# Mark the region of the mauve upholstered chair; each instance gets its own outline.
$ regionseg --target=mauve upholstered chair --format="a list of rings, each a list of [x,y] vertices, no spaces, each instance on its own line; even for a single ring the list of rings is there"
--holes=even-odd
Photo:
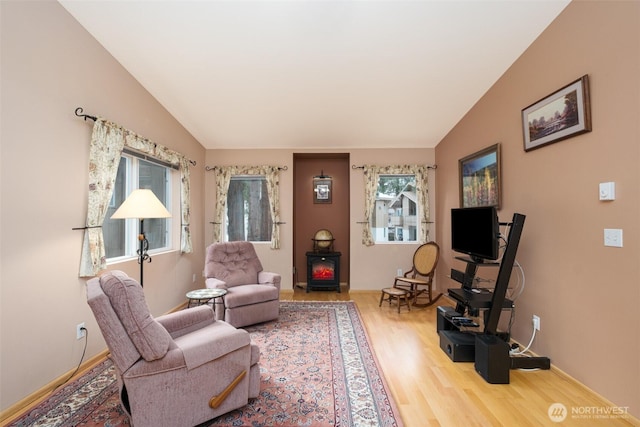
[[[207,248],[204,271],[206,287],[227,289],[227,293],[224,297],[224,314],[221,304],[216,304],[216,318],[225,321],[235,327],[241,327],[277,319],[279,315],[279,301],[281,274],[265,272],[251,242],[239,241],[234,242],[214,243]]]
[[[87,299],[107,344],[116,369],[120,401],[135,427],[182,426],[194,426],[246,405],[250,399],[258,396],[260,387],[259,348],[251,343],[248,333],[216,319],[212,307],[205,305],[153,318],[150,314],[142,289],[138,282],[119,271],[113,271],[87,281]]]

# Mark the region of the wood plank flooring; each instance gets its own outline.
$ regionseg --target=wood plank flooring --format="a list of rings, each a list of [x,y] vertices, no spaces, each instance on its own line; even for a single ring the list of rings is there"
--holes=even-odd
[[[395,306],[389,306],[387,302],[378,308],[380,292],[357,291],[337,293],[332,291],[313,291],[308,293],[300,289],[282,291],[281,300],[331,301],[336,300],[353,300],[357,305],[368,332],[380,365],[406,427],[439,426],[609,426],[640,426],[640,421],[633,417],[579,418],[571,413],[572,408],[610,408],[612,404],[555,368],[548,370],[526,371],[510,370],[510,385],[489,384],[475,371],[473,363],[455,363],[439,348],[439,339],[436,329],[436,305],[449,305],[449,300],[443,297],[434,306],[426,308],[413,308],[409,313],[404,306],[399,315]],[[557,402],[563,403],[568,411],[568,417],[561,423],[552,422],[548,414],[549,406]]]
[[[501,426],[516,427],[560,426],[597,427],[640,426],[640,420],[634,417],[580,418],[571,414],[571,408],[610,408],[612,404],[555,368],[544,371],[511,371],[509,385],[489,385],[474,369],[473,363],[453,363],[439,347],[439,339],[436,329],[436,306],[450,304],[446,298],[441,298],[436,305],[426,308],[413,308],[409,313],[404,306],[400,313],[386,302],[379,308],[379,291],[358,291],[337,293],[333,291],[313,291],[307,294],[303,289],[281,290],[281,300],[322,301],[353,300],[357,305],[378,360],[401,416],[405,427],[441,426],[445,427],[474,426]],[[561,423],[553,423],[548,415],[549,406],[558,401],[568,408],[569,416]],[[2,425],[19,416],[39,401],[38,400],[3,418]]]

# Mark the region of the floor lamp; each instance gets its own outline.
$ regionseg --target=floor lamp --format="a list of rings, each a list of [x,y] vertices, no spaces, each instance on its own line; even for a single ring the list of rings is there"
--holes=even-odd
[[[144,233],[144,219],[161,218],[168,218],[172,216],[162,203],[150,189],[137,189],[132,192],[111,217],[113,219],[125,219],[134,218],[140,220],[140,228],[138,237],[139,243],[139,249],[137,250],[138,262],[140,265],[140,285],[143,286],[143,265],[144,261],[151,262],[151,257],[147,254],[149,244]]]

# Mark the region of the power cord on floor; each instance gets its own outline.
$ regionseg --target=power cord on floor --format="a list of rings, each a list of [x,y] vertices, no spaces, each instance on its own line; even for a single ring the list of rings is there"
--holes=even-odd
[[[51,393],[55,392],[56,390],[68,382],[78,373],[86,352],[88,340],[88,331],[85,327],[81,327],[80,330],[84,332],[84,337],[85,339],[84,346],[81,358],[74,372],[64,381],[58,385],[53,389]]]
[[[526,354],[529,350],[535,338],[536,333],[536,329],[534,326],[531,338],[528,344],[523,350],[519,351],[512,351],[509,353],[513,356],[527,356]]]

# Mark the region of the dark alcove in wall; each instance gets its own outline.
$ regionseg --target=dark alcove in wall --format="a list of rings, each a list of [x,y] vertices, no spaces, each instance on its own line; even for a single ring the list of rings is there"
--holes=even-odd
[[[307,282],[307,264],[306,253],[314,249],[313,237],[318,230],[327,228],[332,234],[334,239],[333,250],[342,254],[340,258],[340,285],[348,289],[349,273],[349,235],[350,231],[349,222],[350,181],[349,153],[294,153],[293,164],[294,181],[293,188],[293,206],[294,236],[293,257],[294,273],[293,282],[294,286],[305,287]],[[314,178],[322,174],[331,178],[330,203],[314,203]]]

